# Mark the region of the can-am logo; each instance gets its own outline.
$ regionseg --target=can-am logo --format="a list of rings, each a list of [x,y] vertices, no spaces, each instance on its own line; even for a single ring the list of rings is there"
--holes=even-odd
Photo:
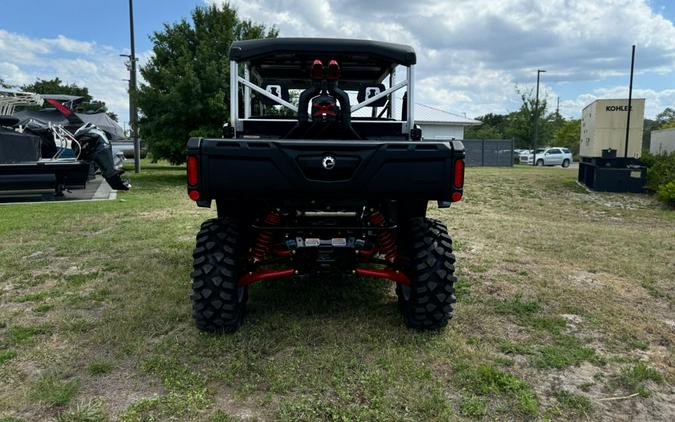
[[[611,106],[606,106],[606,111],[628,111],[629,106],[619,106],[609,105]],[[632,112],[632,105],[631,107],[630,106]]]

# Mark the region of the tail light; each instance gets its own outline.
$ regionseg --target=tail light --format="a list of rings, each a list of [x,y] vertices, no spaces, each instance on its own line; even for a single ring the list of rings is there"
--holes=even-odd
[[[321,60],[319,59],[315,59],[312,65],[311,72],[311,79],[316,80],[322,80],[324,75],[323,68],[323,64]]]
[[[454,164],[453,187],[457,189],[462,189],[464,181],[464,169],[465,165],[463,160],[455,160]]]
[[[198,160],[196,156],[190,155],[187,158],[187,181],[189,186],[194,186],[198,185],[199,181],[199,175]]]
[[[464,171],[465,165],[464,161],[460,159],[455,161],[453,167],[453,189],[461,190],[463,188],[464,180]],[[451,195],[451,199],[453,202],[457,202],[461,200],[462,196],[462,191],[454,191]]]
[[[335,59],[331,59],[328,66],[327,79],[330,80],[338,80],[340,76],[340,67],[338,63]]]
[[[199,182],[199,171],[198,160],[196,156],[192,155],[187,155],[187,173],[188,191],[188,195],[191,200],[196,201],[200,199],[200,195],[199,191],[195,189]]]

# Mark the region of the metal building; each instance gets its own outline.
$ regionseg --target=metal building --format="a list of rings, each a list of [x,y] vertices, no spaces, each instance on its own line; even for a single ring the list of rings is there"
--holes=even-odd
[[[655,154],[671,153],[675,152],[675,128],[669,128],[667,129],[656,130],[651,132],[650,149],[650,153]]]

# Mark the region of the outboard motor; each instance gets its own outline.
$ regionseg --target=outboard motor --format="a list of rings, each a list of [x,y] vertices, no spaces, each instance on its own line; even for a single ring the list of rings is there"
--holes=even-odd
[[[130,187],[128,183],[122,180],[121,176],[125,171],[121,169],[115,169],[113,161],[112,150],[110,143],[104,131],[101,130],[91,123],[87,123],[78,129],[74,135],[81,148],[80,156],[84,159],[95,163],[101,170],[102,175],[106,180],[112,189],[128,191]]]

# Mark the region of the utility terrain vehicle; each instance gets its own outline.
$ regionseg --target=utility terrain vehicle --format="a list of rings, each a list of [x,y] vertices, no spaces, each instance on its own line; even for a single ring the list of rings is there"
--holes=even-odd
[[[389,279],[395,282],[399,305],[407,326],[422,329],[443,327],[452,315],[455,298],[453,289],[455,260],[446,227],[438,221],[426,218],[427,203],[434,199],[442,209],[462,198],[464,178],[464,147],[460,141],[422,141],[422,131],[414,125],[414,49],[404,45],[361,40],[298,38],[235,41],[230,48],[230,120],[223,130],[223,138],[190,138],[187,147],[187,188],[189,197],[201,207],[209,207],[215,200],[218,218],[204,221],[197,236],[192,277],[193,316],[199,329],[212,332],[233,331],[240,328],[248,296],[248,286],[257,281],[289,276],[341,273]],[[406,91],[402,98],[394,94]]]

